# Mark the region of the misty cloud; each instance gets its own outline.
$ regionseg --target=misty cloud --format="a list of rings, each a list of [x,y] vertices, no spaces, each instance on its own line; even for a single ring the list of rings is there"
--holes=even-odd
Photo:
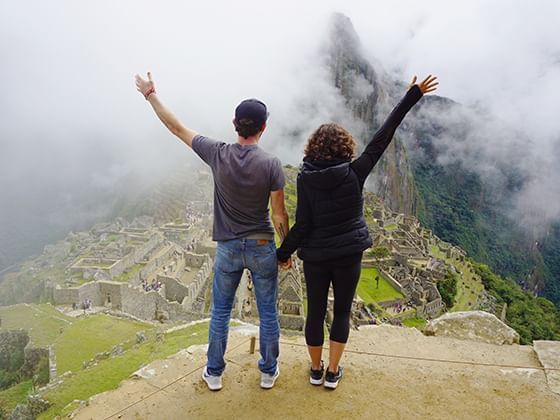
[[[343,123],[356,135],[363,135],[366,127],[351,116],[330,80],[320,52],[326,41],[328,18],[334,10],[344,13],[353,21],[367,57],[376,67],[383,66],[388,79],[407,83],[412,75],[438,74],[442,85],[438,93],[483,111],[503,121],[503,128],[478,120],[468,142],[459,145],[446,135],[439,139],[443,162],[457,158],[485,177],[497,176],[496,167],[515,158],[531,182],[518,198],[518,211],[534,214],[553,201],[560,202],[560,195],[551,180],[558,179],[557,160],[549,161],[560,137],[560,121],[555,114],[557,93],[560,89],[560,52],[556,36],[560,7],[553,0],[514,5],[502,0],[490,3],[479,0],[461,4],[439,1],[427,5],[410,0],[395,2],[345,2],[339,1],[266,3],[253,1],[235,2],[189,2],[103,1],[89,2],[51,1],[2,2],[0,6],[0,40],[2,93],[0,97],[0,184],[2,199],[0,210],[0,235],[7,235],[6,223],[64,223],[73,217],[94,219],[109,209],[110,198],[133,178],[135,184],[155,181],[176,165],[199,164],[199,159],[166,131],[134,88],[133,74],[152,70],[161,99],[189,126],[206,135],[233,142],[235,138],[231,122],[234,107],[244,98],[257,97],[267,103],[272,116],[261,145],[291,164],[300,162],[305,140],[318,125],[331,119]],[[460,130],[468,129],[460,113],[447,123]],[[512,141],[517,138],[531,139],[528,153]],[[548,205],[546,218],[558,218],[560,210]],[[476,132],[492,133],[493,142],[486,141]],[[525,133],[520,137],[507,134],[515,132]]]

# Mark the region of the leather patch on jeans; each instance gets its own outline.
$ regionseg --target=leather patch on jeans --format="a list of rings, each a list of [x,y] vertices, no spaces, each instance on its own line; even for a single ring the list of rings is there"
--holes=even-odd
[[[270,242],[268,240],[264,239],[257,239],[257,245],[262,246],[266,245]]]

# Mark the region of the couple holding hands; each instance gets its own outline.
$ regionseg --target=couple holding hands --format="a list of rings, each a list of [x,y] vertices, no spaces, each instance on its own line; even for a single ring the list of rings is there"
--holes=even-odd
[[[211,167],[214,183],[214,214],[212,239],[218,243],[213,271],[212,304],[207,362],[201,376],[211,390],[221,390],[229,323],[236,291],[244,269],[251,270],[260,321],[259,327],[261,388],[271,389],[279,376],[279,326],[277,313],[278,265],[283,269],[291,269],[291,255],[297,250],[303,266],[307,292],[307,310],[305,334],[310,360],[309,383],[335,389],[343,375],[343,368],[339,365],[349,335],[351,306],[360,276],[362,253],[373,244],[363,216],[363,188],[366,179],[390,143],[397,128],[408,112],[425,94],[437,90],[437,77],[430,75],[420,82],[414,77],[405,95],[374,135],[361,154],[356,157],[356,143],[349,132],[336,123],[322,124],[312,133],[305,146],[303,164],[297,178],[297,205],[294,225],[290,228],[284,202],[284,176],[280,160],[257,146],[267,126],[268,111],[264,103],[255,99],[244,100],[236,107],[233,124],[238,137],[236,143],[226,143],[205,137],[185,126],[158,98],[150,72],[146,79],[136,75],[136,87],[150,104],[164,125]],[[329,360],[325,368],[322,358],[325,319],[329,288],[332,283],[334,297],[334,315],[330,331]],[[274,228],[283,242],[277,250],[274,240]]]

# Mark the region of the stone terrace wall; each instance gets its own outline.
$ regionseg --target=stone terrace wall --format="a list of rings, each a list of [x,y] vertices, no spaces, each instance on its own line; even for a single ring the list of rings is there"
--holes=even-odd
[[[211,260],[208,254],[197,254],[189,252],[185,252],[185,260],[187,265],[191,267],[202,267],[202,266],[205,262],[211,265]]]
[[[78,303],[80,299],[79,298],[79,288],[75,287],[76,288],[65,288],[55,287],[52,292],[52,300],[55,305],[66,304]]]
[[[100,297],[102,301],[101,305],[106,305],[114,309],[120,310],[122,306],[122,288],[123,284],[116,282],[108,282],[101,281],[97,283],[99,286],[99,291]],[[110,296],[110,306],[107,298],[107,297]]]
[[[146,292],[140,289],[135,288],[128,285],[123,285],[122,292],[122,311],[138,318],[146,320],[152,320],[156,318],[156,312],[159,311],[165,313],[166,317],[171,320],[179,320],[190,321],[204,318],[202,314],[196,314],[186,310],[182,305],[176,302],[169,302],[157,292],[153,291]]]
[[[90,282],[83,285],[78,288],[79,289],[78,300],[74,303],[78,304],[88,299],[92,300],[92,305],[97,306],[102,306],[104,303],[104,298],[102,298],[98,284],[98,282]],[[55,301],[55,304],[59,303]]]
[[[167,263],[171,257],[171,256],[176,250],[175,246],[170,246],[166,252],[156,258],[152,258],[146,265],[145,267],[140,270],[140,279],[145,279],[151,273],[155,272],[160,267],[161,267]]]
[[[79,304],[87,299],[91,299],[93,306],[100,306],[104,304],[104,299],[103,299],[97,282],[90,282],[77,287],[73,287],[63,288],[57,285],[53,290],[52,300],[55,305],[73,304],[74,303]]]
[[[162,282],[165,287],[165,296],[167,300],[176,302],[181,303],[185,297],[189,295],[189,287],[186,286],[180,283],[175,279],[167,276],[158,275],[157,280]]]
[[[389,283],[406,297],[406,293],[404,289],[400,283],[391,275],[383,269],[379,267],[379,272],[382,276],[386,278]]]

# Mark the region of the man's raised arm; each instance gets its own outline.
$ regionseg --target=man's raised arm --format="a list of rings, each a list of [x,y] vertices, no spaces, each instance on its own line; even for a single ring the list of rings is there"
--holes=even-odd
[[[187,145],[192,148],[192,140],[198,134],[195,131],[184,126],[180,120],[165,106],[163,104],[156,95],[155,86],[150,72],[147,73],[148,80],[143,79],[140,75],[135,75],[137,90],[144,95],[145,99],[150,102],[156,114],[162,122],[170,131]]]

